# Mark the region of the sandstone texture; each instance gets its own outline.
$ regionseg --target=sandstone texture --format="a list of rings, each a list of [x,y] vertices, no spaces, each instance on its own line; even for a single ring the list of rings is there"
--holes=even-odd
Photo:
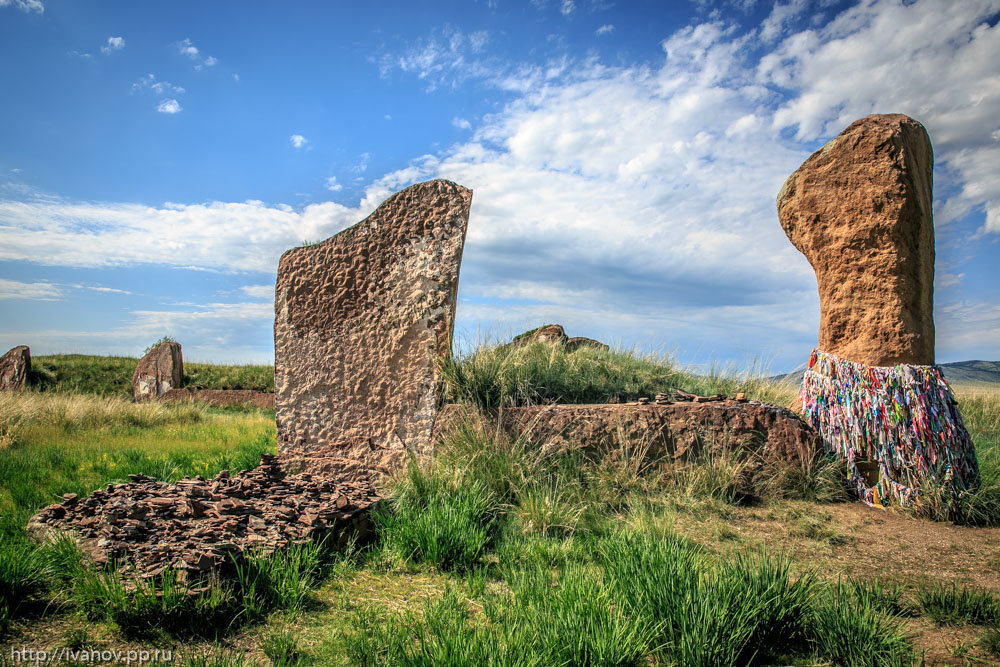
[[[232,476],[225,470],[213,479],[187,478],[171,485],[143,475],[129,475],[130,482],[101,489],[82,499],[73,494],[63,495],[63,502],[43,508],[28,524],[28,533],[40,541],[66,534],[75,539],[91,560],[101,565],[113,562],[143,577],[156,576],[169,566],[190,580],[214,570],[226,574],[247,550],[276,550],[311,539],[326,537],[341,546],[353,538],[363,542],[373,536],[368,512],[379,497],[367,479],[354,474],[351,481],[307,473],[289,475],[272,455],[265,455],[257,468]]]
[[[274,393],[249,390],[218,390],[185,388],[183,389],[171,389],[159,397],[161,401],[169,402],[190,400],[215,406],[251,405],[263,409],[275,409],[275,397]]]
[[[136,400],[146,400],[156,398],[173,389],[179,388],[182,382],[183,374],[183,364],[181,346],[178,342],[165,341],[157,344],[140,359],[132,379],[133,389],[133,395]]]
[[[31,370],[31,360],[29,346],[15,346],[0,358],[0,391],[14,391],[23,389],[27,382],[28,376]]]
[[[432,430],[441,395],[443,381],[435,358],[450,354],[460,264],[473,192],[449,181],[437,180],[414,185],[390,197],[364,221],[318,244],[289,250],[279,260],[275,304],[275,383],[278,447],[282,455],[305,457],[315,451],[365,462],[376,469],[392,469],[407,451],[424,452],[430,447]]]
[[[580,449],[590,452],[614,451],[625,443],[648,445],[648,456],[684,461],[703,452],[726,447],[743,449],[763,463],[770,461],[811,462],[822,450],[821,437],[791,410],[770,404],[713,397],[697,397],[703,399],[669,403],[662,398],[653,404],[647,402],[637,405],[555,405],[506,408],[491,415],[512,438],[526,432],[532,442],[562,450]],[[438,437],[442,437],[454,425],[475,415],[472,406],[453,404],[445,406],[439,419]]]
[[[795,247],[805,255],[816,273],[821,311],[818,349],[852,361],[875,366],[890,366],[901,363],[921,365],[934,364],[933,286],[935,249],[932,210],[932,181],[933,151],[925,127],[903,114],[872,115],[857,121],[807,159],[787,180],[776,198],[780,224]]]

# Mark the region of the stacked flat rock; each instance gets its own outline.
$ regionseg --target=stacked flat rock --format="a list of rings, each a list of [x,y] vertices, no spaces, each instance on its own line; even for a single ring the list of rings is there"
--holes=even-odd
[[[129,475],[129,483],[108,486],[81,500],[74,494],[64,494],[62,503],[48,506],[36,515],[28,525],[29,533],[39,540],[63,533],[71,534],[96,564],[116,563],[122,569],[134,569],[140,577],[154,577],[170,566],[187,578],[211,570],[226,571],[240,555],[251,550],[272,551],[311,539],[328,537],[342,544],[356,536],[363,540],[369,533],[368,510],[379,497],[368,480],[353,478],[349,481],[307,473],[286,475],[273,455],[265,455],[258,468],[233,476],[223,470],[213,480],[197,476],[170,485],[144,475]]]
[[[662,405],[671,404],[672,400],[670,395],[660,393],[662,394],[657,394],[654,398],[654,402],[658,405]]]

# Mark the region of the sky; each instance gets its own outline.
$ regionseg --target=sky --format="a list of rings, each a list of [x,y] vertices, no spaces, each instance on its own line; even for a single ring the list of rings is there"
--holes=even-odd
[[[819,306],[814,273],[778,225],[774,200],[784,180],[814,151],[853,121],[871,113],[905,113],[924,123],[934,144],[937,361],[1000,358],[1000,0],[718,1],[504,0],[364,3],[220,1],[0,0],[0,349],[27,343],[34,353],[138,354],[165,334],[182,342],[186,360],[268,364],[273,358],[273,291],[278,258],[288,248],[329,237],[363,219],[392,193],[416,182],[446,177],[474,190],[456,314],[456,345],[462,348],[555,321],[569,334],[674,357],[683,364],[788,371],[803,365],[818,337]]]

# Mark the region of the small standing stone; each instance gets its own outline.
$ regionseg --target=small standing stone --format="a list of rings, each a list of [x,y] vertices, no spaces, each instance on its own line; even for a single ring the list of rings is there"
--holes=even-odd
[[[0,358],[0,391],[22,390],[25,386],[31,369],[30,350],[28,346],[21,345],[13,348]]]
[[[135,400],[146,400],[158,397],[170,390],[180,387],[183,376],[183,365],[181,345],[173,341],[165,341],[157,344],[140,360],[133,376],[133,393]]]

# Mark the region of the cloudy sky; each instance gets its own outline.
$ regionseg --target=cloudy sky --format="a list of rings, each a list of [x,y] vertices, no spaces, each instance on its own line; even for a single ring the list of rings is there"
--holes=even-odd
[[[458,304],[457,341],[514,332],[542,323],[559,322],[572,334],[673,354],[686,363],[761,361],[777,373],[801,365],[817,339],[818,305],[814,273],[778,227],[774,201],[782,182],[809,154],[856,119],[870,113],[904,112],[925,123],[935,148],[937,360],[1000,359],[1000,0],[724,1],[500,0],[383,3],[376,11],[364,3],[0,0],[0,348],[27,343],[35,354],[66,352],[137,354],[165,333],[181,340],[188,360],[252,362],[272,360],[273,283],[278,256],[289,247],[325,238],[362,219],[394,190],[440,176],[475,189]]]

